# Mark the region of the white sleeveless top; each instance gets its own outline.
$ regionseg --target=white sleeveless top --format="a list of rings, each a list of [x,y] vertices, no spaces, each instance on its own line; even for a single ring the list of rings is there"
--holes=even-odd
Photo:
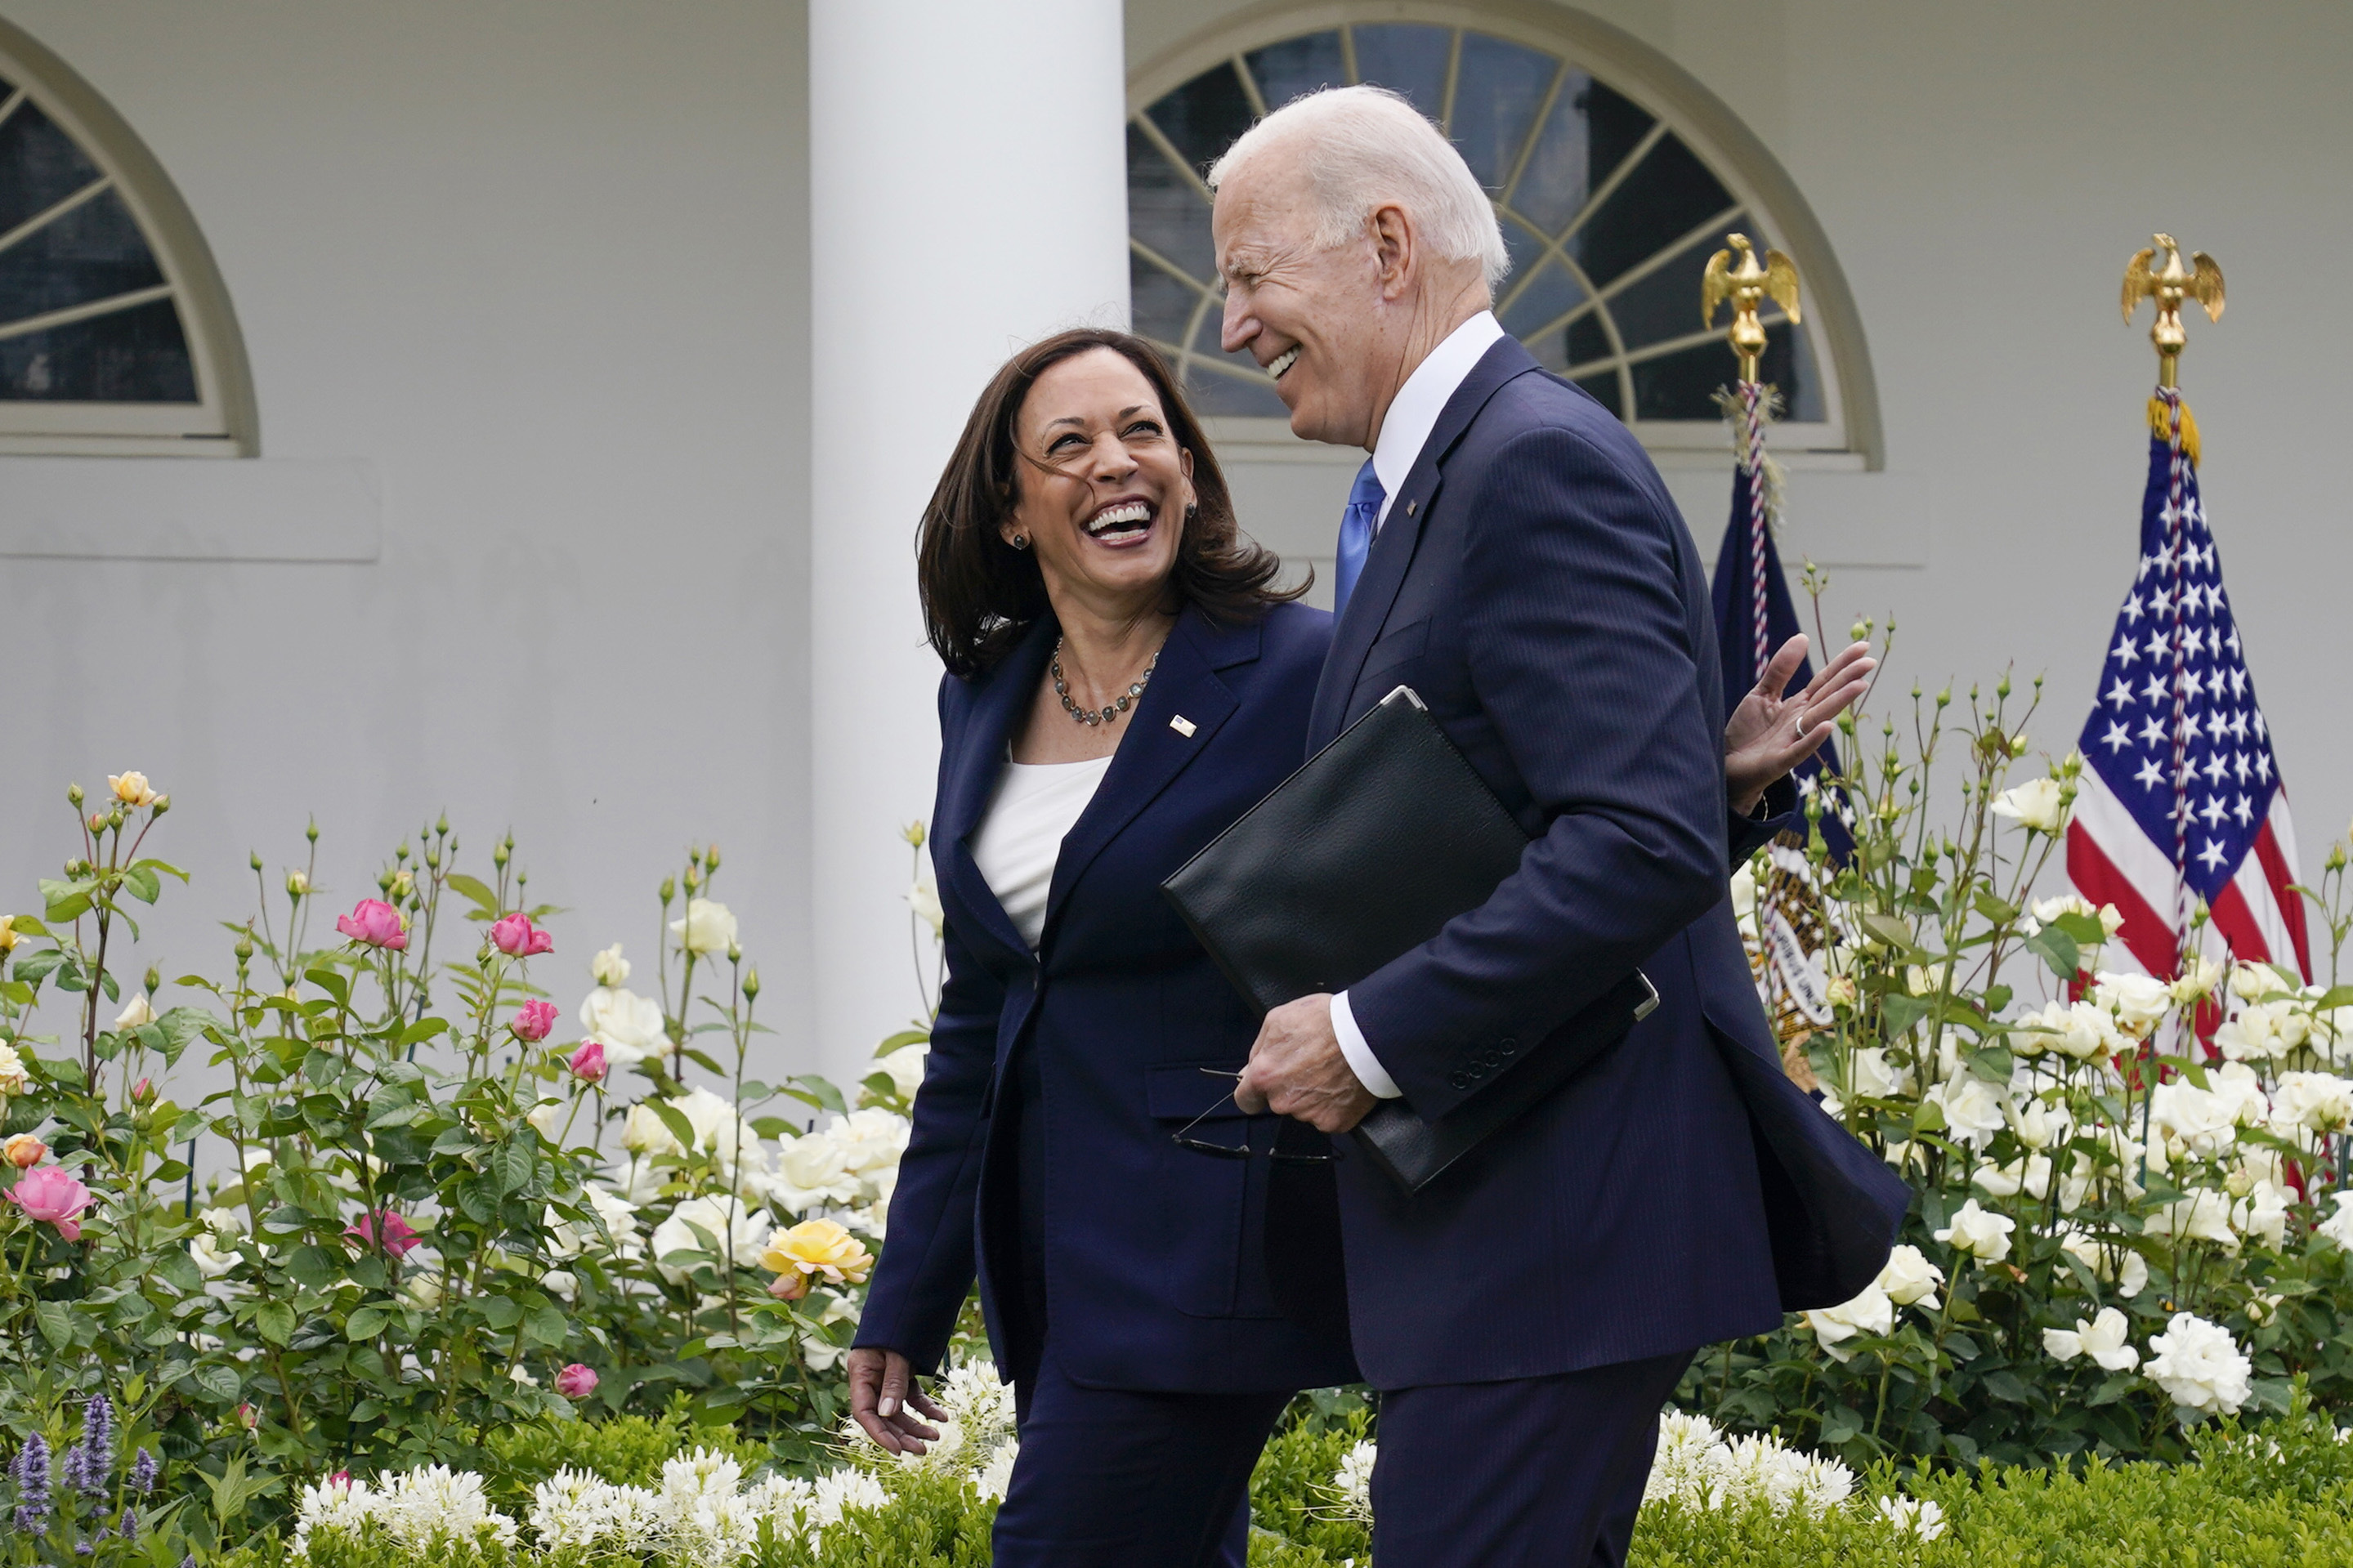
[[[1113,759],[1107,757],[1064,763],[1028,764],[1008,762],[979,829],[973,837],[971,849],[977,868],[1024,939],[1034,951],[1039,941],[1060,844],[1092,800]]]

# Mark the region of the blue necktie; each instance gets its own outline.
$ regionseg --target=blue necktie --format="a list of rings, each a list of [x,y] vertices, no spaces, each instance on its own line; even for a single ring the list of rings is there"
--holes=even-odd
[[[1335,573],[1335,617],[1345,611],[1366,560],[1386,492],[1377,477],[1373,461],[1368,458],[1356,476],[1344,513],[1339,532]]]

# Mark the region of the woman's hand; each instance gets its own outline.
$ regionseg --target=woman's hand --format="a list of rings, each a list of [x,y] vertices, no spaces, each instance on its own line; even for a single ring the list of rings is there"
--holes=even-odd
[[[940,1431],[915,1418],[917,1414],[934,1420],[945,1419],[945,1413],[915,1385],[907,1358],[899,1352],[871,1346],[849,1350],[846,1359],[851,1415],[867,1435],[889,1454],[924,1455],[927,1442],[939,1439]]]
[[[1725,726],[1725,742],[1727,795],[1736,812],[1751,815],[1767,789],[1816,751],[1829,736],[1832,720],[1863,694],[1875,664],[1864,642],[1856,642],[1841,652],[1794,698],[1784,694],[1808,648],[1808,639],[1802,634],[1789,639],[1775,653],[1757,684],[1741,701]]]

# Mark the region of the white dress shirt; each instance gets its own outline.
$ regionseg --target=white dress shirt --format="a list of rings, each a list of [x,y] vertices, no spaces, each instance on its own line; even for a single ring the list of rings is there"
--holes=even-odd
[[[1384,493],[1375,531],[1384,523],[1393,502],[1416,465],[1442,411],[1469,374],[1504,331],[1492,311],[1482,311],[1461,323],[1426,356],[1398,392],[1385,415],[1371,460]],[[1332,1024],[1341,1049],[1352,1071],[1371,1093],[1381,1099],[1400,1098],[1402,1091],[1380,1063],[1355,1021],[1345,990],[1334,997],[1331,1009]]]

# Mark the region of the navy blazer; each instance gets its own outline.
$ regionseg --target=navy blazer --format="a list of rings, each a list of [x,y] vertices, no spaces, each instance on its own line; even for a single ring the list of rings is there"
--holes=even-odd
[[[1549,1099],[1409,1199],[1356,1160],[1337,1166],[1355,1347],[1366,1378],[1384,1388],[1539,1376],[1683,1351],[1778,1327],[1784,1310],[1848,1300],[1882,1267],[1909,1197],[1899,1181],[1784,1077],[1728,905],[1721,679],[1701,557],[1648,457],[1620,421],[1506,338],[1492,347],[1448,403],[1377,536],[1317,690],[1309,743],[1319,747],[1401,683],[1410,686],[1532,837],[1520,867],[1483,905],[1348,989],[1354,1018],[1416,1113],[1434,1119],[1466,1102],[1629,971],[1641,965],[1661,993],[1662,1005]]]
[[[1032,953],[977,870],[969,848],[1004,770],[1009,741],[1029,714],[1059,627],[1044,616],[1000,667],[977,679],[944,679],[939,700],[943,745],[931,844],[945,925],[946,982],[880,1258],[855,1342],[901,1351],[920,1369],[937,1365],[976,1273],[1000,1365],[1008,1363],[1004,1306],[1020,1300],[1018,1261],[991,1252],[1010,1226],[981,1222],[1015,1200],[1011,1138],[992,1140],[992,1114],[1018,1046],[1036,1051],[1046,1124],[1044,1244],[1050,1333],[1058,1364],[1082,1385],[1198,1392],[1280,1391],[1356,1381],[1342,1323],[1312,1329],[1281,1312],[1266,1273],[1267,1151],[1284,1119],[1241,1117],[1230,1101],[1231,1080],[1199,1069],[1240,1071],[1258,1030],[1257,1015],[1215,967],[1160,890],[1160,882],[1299,765],[1314,689],[1330,642],[1330,616],[1288,604],[1250,623],[1218,626],[1189,608],[1177,620],[1096,795],[1061,844],[1039,950]],[[1233,1146],[1246,1138],[1262,1156],[1234,1161],[1177,1146],[1170,1134],[1223,1099],[1195,1136]]]

